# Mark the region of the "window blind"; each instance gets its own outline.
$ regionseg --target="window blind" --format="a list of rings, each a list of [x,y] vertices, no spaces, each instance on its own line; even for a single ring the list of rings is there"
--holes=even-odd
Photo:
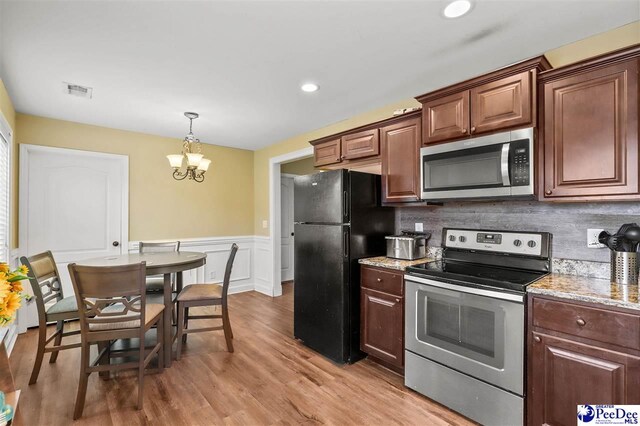
[[[9,143],[0,132],[0,261],[5,262],[9,262],[9,178],[10,169],[9,158]]]

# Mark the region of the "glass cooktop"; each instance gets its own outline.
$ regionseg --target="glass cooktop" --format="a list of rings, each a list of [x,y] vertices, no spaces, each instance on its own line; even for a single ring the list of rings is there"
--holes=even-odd
[[[466,286],[482,288],[489,288],[502,291],[524,293],[528,285],[548,274],[545,272],[533,271],[465,262],[450,260],[440,260],[412,266],[407,268],[406,273],[420,277]]]

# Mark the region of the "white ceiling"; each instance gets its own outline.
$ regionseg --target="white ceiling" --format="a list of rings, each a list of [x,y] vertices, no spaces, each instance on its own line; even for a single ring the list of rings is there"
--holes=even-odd
[[[476,1],[472,13],[457,20],[447,20],[442,17],[443,1],[110,1],[2,1],[0,13],[0,48],[3,64],[3,78],[18,112],[141,132],[183,138],[189,124],[182,112],[197,111],[202,117],[194,123],[194,134],[207,143],[250,149],[255,149],[350,117],[523,59],[557,47],[640,19],[639,0],[551,1]],[[64,95],[62,81],[94,87],[92,100]],[[317,81],[322,89],[309,95],[298,90],[301,82]]]

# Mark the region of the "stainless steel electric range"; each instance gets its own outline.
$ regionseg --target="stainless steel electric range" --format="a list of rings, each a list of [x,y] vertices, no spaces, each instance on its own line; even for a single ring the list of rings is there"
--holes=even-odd
[[[550,272],[551,233],[495,231],[444,228],[443,233],[443,255],[442,260],[407,268],[405,278],[406,285],[405,352],[405,385],[480,423],[495,425],[511,425],[522,424],[524,420],[524,364],[526,287]]]

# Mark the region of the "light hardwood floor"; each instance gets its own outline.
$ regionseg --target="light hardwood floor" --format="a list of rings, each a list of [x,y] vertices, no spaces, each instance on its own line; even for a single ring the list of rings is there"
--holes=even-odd
[[[227,353],[222,332],[203,333],[190,335],[181,360],[161,374],[150,374],[146,377],[144,410],[135,410],[137,382],[136,377],[125,373],[111,380],[102,380],[95,374],[90,377],[84,414],[77,424],[106,425],[152,424],[157,425],[241,424],[248,425],[332,424],[385,425],[395,424],[418,425],[469,425],[468,420],[404,387],[401,377],[367,360],[345,366],[335,365],[293,339],[293,293],[290,285],[286,285],[283,297],[273,299],[254,291],[230,296],[230,314],[234,335],[235,354]],[[21,425],[66,425],[72,423],[72,415],[78,381],[79,350],[61,351],[56,364],[49,364],[46,356],[37,384],[27,385],[35,354],[37,333],[31,330],[19,338],[10,357],[17,387],[22,389],[19,409]]]

